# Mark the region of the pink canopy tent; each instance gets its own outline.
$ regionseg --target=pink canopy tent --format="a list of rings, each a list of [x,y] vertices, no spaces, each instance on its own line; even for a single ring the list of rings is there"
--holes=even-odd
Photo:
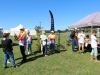
[[[75,28],[88,27],[92,27],[90,28],[95,27],[97,28],[100,27],[100,12],[96,12],[96,13],[91,14],[82,19],[77,22],[73,24],[68,26],[68,28]]]

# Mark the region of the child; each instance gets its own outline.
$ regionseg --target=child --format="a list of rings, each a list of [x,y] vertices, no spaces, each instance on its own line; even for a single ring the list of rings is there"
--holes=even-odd
[[[91,48],[89,35],[87,35],[85,39],[85,50],[86,48],[85,52],[90,51],[91,51]]]
[[[3,38],[1,42],[3,50],[4,56],[4,63],[3,64],[4,68],[7,68],[7,59],[8,57],[6,56],[9,56],[11,60],[12,65],[15,69],[16,68],[15,61],[14,62],[14,57],[12,45],[12,40],[10,39],[8,39],[8,34],[7,33],[3,33]]]
[[[80,50],[82,46],[82,54],[84,54],[84,42],[85,36],[84,31],[81,31],[80,35],[79,33],[78,35],[78,39],[79,49],[78,53],[80,54]]]
[[[95,30],[92,31],[91,40],[91,45],[92,49],[91,56],[91,62],[95,57],[95,62],[99,62],[97,58],[98,52],[97,48],[98,42],[98,38],[97,40],[96,35],[97,31]]]
[[[28,54],[33,54],[32,51],[32,46],[31,48],[32,42],[32,36],[31,38],[30,33],[29,30],[26,37],[27,41]]]

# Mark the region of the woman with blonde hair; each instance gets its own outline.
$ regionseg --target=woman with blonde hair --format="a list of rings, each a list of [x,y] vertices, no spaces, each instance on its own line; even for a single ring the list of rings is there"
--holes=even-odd
[[[42,31],[42,35],[40,37],[41,51],[44,56],[47,56],[47,43],[48,39],[46,35],[45,36],[45,31]]]

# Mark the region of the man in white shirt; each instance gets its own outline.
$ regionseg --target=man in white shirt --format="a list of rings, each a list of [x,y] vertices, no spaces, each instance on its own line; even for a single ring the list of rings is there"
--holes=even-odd
[[[84,42],[85,36],[84,31],[80,31],[82,32],[78,34],[78,38],[79,48],[79,52],[78,52],[80,55],[80,49],[82,46],[82,52],[84,55]]]
[[[97,31],[95,30],[92,31],[91,40],[91,45],[92,49],[91,56],[91,62],[95,57],[95,61],[98,62],[99,62],[97,58],[98,52],[97,48],[98,44],[98,38],[97,40],[96,35]]]

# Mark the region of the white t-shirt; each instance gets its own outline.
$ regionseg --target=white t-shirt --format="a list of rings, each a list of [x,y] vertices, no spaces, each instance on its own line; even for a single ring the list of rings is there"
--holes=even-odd
[[[91,35],[91,46],[92,48],[97,47],[97,40],[96,42],[97,38],[93,35]]]
[[[31,44],[31,41],[32,37],[28,35],[27,35],[26,39],[27,37],[27,44]]]
[[[85,34],[84,33],[80,33],[79,35],[78,33],[79,41],[78,39],[79,43],[83,43],[84,45]]]
[[[47,36],[46,35],[42,35],[40,36],[42,43],[42,45],[46,45]]]

